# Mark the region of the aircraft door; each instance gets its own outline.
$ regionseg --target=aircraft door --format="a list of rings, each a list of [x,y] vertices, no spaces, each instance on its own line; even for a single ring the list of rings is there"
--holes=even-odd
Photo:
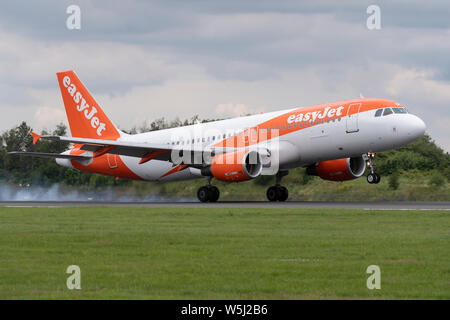
[[[355,103],[349,105],[347,110],[346,127],[346,132],[349,133],[359,132],[358,121],[358,117],[361,105],[361,103]]]

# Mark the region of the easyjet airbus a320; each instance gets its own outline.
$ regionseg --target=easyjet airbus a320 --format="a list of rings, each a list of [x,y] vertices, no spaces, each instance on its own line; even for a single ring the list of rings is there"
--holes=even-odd
[[[288,190],[279,184],[290,168],[306,167],[309,174],[333,181],[344,181],[362,177],[367,166],[371,172],[366,176],[369,183],[378,183],[381,177],[374,171],[373,160],[375,153],[397,148],[412,142],[423,135],[426,127],[420,118],[407,112],[404,107],[393,101],[382,99],[358,99],[284,110],[267,113],[131,135],[120,131],[106,115],[73,71],[57,73],[60,88],[72,137],[52,136],[40,136],[32,132],[34,144],[40,139],[70,142],[73,148],[60,154],[28,152],[11,152],[15,154],[55,158],[59,165],[84,171],[122,178],[162,182],[200,178],[206,178],[206,184],[197,191],[198,199],[203,202],[216,202],[219,198],[219,189],[211,184],[211,178],[229,182],[240,182],[253,179],[263,174],[276,176],[275,185],[268,188],[266,197],[271,201],[285,201],[288,197]]]

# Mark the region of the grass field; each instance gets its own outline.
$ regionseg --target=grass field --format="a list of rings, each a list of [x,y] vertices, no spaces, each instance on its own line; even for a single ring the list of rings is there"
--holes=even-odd
[[[306,209],[190,209],[91,207],[67,208],[8,208],[0,207],[0,299],[100,299],[104,298],[145,299],[356,299],[379,298],[388,299],[450,299],[450,216],[448,211],[383,211]],[[81,290],[67,290],[65,269],[73,264],[81,267]],[[381,267],[381,290],[368,290],[366,268],[373,264]]]

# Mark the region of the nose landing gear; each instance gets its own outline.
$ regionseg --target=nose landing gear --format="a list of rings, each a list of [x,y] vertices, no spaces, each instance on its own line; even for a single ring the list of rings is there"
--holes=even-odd
[[[288,193],[288,189],[285,187],[280,185],[280,184],[282,177],[288,174],[288,171],[279,171],[276,175],[276,185],[274,186],[269,187],[266,193],[266,195],[269,201],[274,202],[274,201],[278,201],[282,202],[287,200],[289,194]]]
[[[364,160],[367,160],[367,165],[370,169],[370,173],[367,176],[367,182],[370,184],[377,184],[380,182],[381,178],[381,177],[379,174],[375,173],[374,168],[375,164],[374,163],[375,153],[367,153],[366,157],[368,157]]]

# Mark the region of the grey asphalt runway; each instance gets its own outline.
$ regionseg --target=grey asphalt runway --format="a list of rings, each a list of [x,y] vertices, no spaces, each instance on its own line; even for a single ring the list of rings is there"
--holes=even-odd
[[[186,208],[271,208],[275,209],[288,208],[326,208],[330,209],[334,208],[339,209],[395,210],[450,210],[450,202],[415,202],[391,201],[369,202],[312,202],[290,201],[282,203],[278,202],[223,202],[211,203],[189,202],[127,202],[87,201],[83,202],[35,201],[16,201],[12,202],[4,201],[0,201],[0,206],[11,207],[68,207],[91,206],[137,207],[163,207]]]

